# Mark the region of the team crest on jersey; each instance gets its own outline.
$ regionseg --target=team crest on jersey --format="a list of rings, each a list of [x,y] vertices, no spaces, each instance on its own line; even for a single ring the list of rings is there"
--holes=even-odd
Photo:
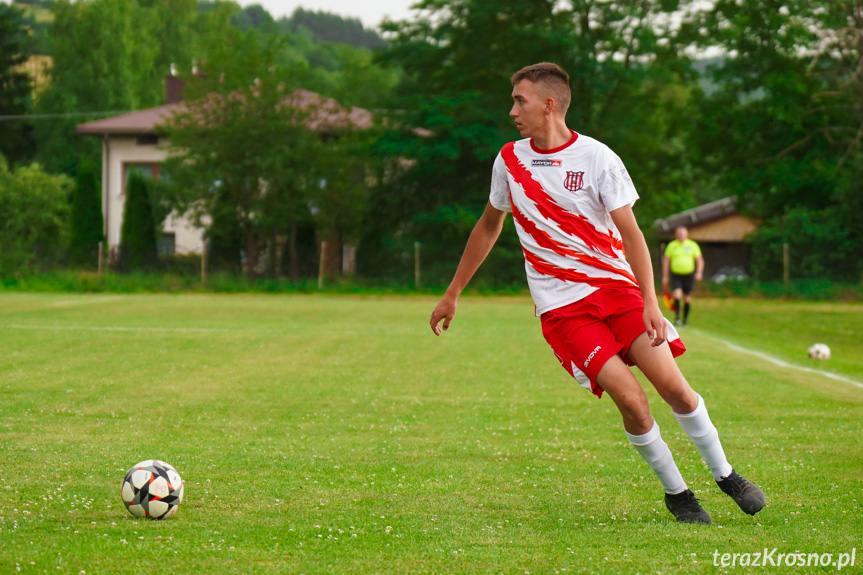
[[[533,159],[531,165],[534,167],[561,167],[561,160],[547,160]]]
[[[566,178],[564,184],[564,188],[572,192],[576,192],[583,188],[583,178],[584,172],[579,172],[567,171]]]

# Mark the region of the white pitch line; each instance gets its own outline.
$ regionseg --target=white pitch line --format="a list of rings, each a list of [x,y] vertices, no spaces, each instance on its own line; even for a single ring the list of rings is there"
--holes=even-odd
[[[298,332],[287,329],[245,328],[183,328],[136,326],[93,326],[71,325],[19,324],[0,324],[0,329],[75,331],[115,332],[183,333],[195,333],[208,334],[215,333],[238,334],[266,334],[288,336],[308,336],[308,331]],[[327,335],[369,335],[383,332],[374,328],[365,328],[361,330],[349,330],[345,329],[317,331],[313,333]],[[385,334],[408,334],[413,335],[423,332],[422,328],[412,330],[386,330]]]
[[[857,381],[840,375],[824,371],[788,363],[784,361],[764,353],[744,348],[728,341],[705,333],[700,330],[694,330],[690,329],[698,334],[709,339],[719,342],[736,351],[757,357],[780,367],[792,369],[824,376],[832,379],[849,383],[859,388],[863,388],[863,383]]]
[[[84,305],[90,305],[110,301],[121,300],[120,296],[105,296],[103,297],[90,297],[88,298],[84,297],[72,300],[63,300],[50,303],[50,306],[55,307],[68,307]]]

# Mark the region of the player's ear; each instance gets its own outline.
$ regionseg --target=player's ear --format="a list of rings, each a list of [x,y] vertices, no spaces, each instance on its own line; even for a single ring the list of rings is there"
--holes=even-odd
[[[550,115],[554,110],[556,106],[556,104],[553,98],[546,98],[545,103],[545,113],[546,115]]]

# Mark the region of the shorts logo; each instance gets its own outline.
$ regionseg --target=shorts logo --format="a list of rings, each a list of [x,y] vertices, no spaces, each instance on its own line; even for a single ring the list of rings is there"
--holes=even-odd
[[[587,368],[589,364],[594,357],[601,348],[601,346],[597,346],[590,354],[584,363],[584,368]]]
[[[583,176],[584,172],[579,172],[567,171],[566,178],[564,184],[564,188],[572,192],[576,192],[583,188]]]
[[[560,167],[563,163],[559,160],[541,160],[536,159],[532,160],[532,167]]]

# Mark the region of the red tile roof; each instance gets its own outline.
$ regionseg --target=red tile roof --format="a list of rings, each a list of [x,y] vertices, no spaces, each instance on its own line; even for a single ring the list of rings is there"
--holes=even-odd
[[[348,123],[359,129],[371,128],[374,116],[370,111],[356,107],[346,109],[334,100],[306,90],[295,90],[293,97],[285,100],[288,104],[306,109],[313,108],[308,124],[310,129],[320,131],[330,128],[343,128]],[[182,101],[80,124],[76,128],[76,134],[93,135],[131,135],[154,134],[156,126],[166,121],[173,112],[185,105]]]
[[[131,135],[150,134],[155,133],[155,126],[165,121],[182,103],[178,102],[98,120],[80,124],[76,128],[76,133],[88,135],[121,134]]]

